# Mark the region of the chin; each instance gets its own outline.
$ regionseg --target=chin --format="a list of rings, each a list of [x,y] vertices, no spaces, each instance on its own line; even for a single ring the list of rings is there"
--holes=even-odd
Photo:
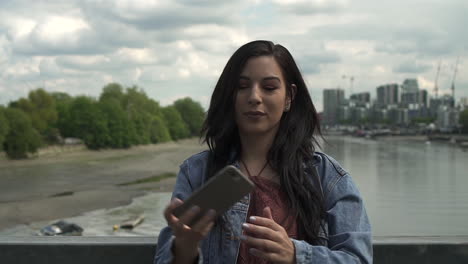
[[[260,126],[251,126],[247,127],[243,127],[242,129],[240,129],[241,134],[248,135],[262,135],[270,133],[275,128]]]

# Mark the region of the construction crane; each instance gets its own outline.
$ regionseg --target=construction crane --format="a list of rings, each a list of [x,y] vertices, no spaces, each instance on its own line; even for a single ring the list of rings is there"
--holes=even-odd
[[[437,69],[436,74],[434,85],[434,90],[436,100],[438,97],[438,81],[441,65],[441,61],[439,61]]]
[[[459,60],[459,56],[458,55],[457,60],[455,66],[454,72],[452,80],[451,89],[452,93],[452,97],[455,103],[455,81],[458,69]]]
[[[354,76],[352,76],[342,75],[342,78],[345,79],[349,78],[350,82],[350,96],[352,93],[353,88]]]

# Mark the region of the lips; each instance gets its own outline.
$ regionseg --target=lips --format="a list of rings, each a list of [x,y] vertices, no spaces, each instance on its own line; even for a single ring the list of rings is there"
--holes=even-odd
[[[243,114],[249,117],[261,117],[267,115],[263,112],[259,111],[250,111],[246,112]]]

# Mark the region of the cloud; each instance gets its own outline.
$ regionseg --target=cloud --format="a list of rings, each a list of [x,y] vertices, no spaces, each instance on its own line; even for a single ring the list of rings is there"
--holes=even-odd
[[[426,72],[432,68],[432,65],[425,64],[416,62],[417,61],[406,61],[394,67],[393,68],[393,72],[396,73],[422,73]]]
[[[319,0],[274,0],[271,2],[278,4],[279,8],[284,11],[298,15],[305,15],[328,14],[335,14],[345,9],[349,2],[345,0],[331,0],[327,1]]]
[[[320,73],[320,71],[321,65],[328,64],[337,63],[341,61],[341,60],[338,54],[331,52],[322,51],[322,52],[313,53],[307,54],[300,56],[299,61],[299,65],[301,69],[304,74],[315,74]]]
[[[168,103],[179,95],[190,96],[207,102],[218,77],[229,58],[240,45],[255,39],[270,39],[287,47],[293,55],[302,71],[314,98],[321,98],[322,88],[348,87],[348,81],[342,79],[341,75],[354,76],[354,92],[363,91],[373,92],[379,84],[391,82],[402,82],[402,77],[434,80],[434,67],[440,59],[447,64],[454,62],[457,56],[462,57],[457,82],[457,95],[468,96],[467,66],[462,63],[468,58],[468,36],[465,25],[468,2],[463,0],[432,1],[416,0],[372,1],[326,0],[258,0],[254,1],[202,0],[104,0],[62,1],[0,0],[0,105],[25,95],[29,90],[46,85],[46,89],[63,91],[74,95],[83,93],[97,97],[105,83],[112,81],[119,82],[125,86],[138,85],[154,98]],[[449,85],[454,71],[444,66],[439,79],[440,87]]]

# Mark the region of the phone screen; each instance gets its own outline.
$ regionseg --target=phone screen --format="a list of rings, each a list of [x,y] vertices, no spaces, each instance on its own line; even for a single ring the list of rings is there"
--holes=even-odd
[[[232,165],[228,165],[222,169],[214,176],[205,183],[202,187],[197,190],[181,205],[174,209],[173,214],[177,217],[181,216],[185,211],[196,205],[200,207],[200,213],[188,224],[190,226],[197,222],[209,209],[214,209],[218,216],[222,214],[243,197],[249,193],[256,185],[238,169]]]

